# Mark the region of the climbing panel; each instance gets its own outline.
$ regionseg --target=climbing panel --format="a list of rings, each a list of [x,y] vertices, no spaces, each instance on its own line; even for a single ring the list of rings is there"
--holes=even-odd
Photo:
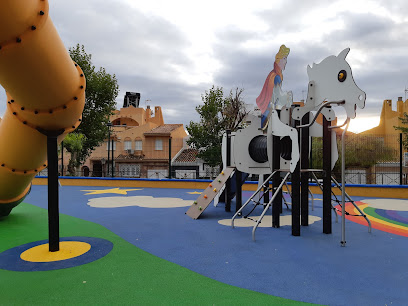
[[[189,216],[194,219],[197,219],[213,200],[216,196],[221,190],[226,183],[228,179],[235,170],[235,168],[231,167],[227,167],[221,172],[213,182],[209,184],[209,185],[202,193],[199,197],[191,206],[186,213]]]

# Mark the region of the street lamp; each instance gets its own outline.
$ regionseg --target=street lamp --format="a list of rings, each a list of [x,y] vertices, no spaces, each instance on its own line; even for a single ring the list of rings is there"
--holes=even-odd
[[[108,136],[107,147],[108,151],[107,168],[107,176],[109,172],[110,156],[110,132],[112,124],[110,121],[106,124],[108,128]]]
[[[113,169],[114,163],[114,159],[113,142],[113,138],[111,143],[110,139],[111,133],[111,129],[113,125],[112,122],[109,121],[107,124],[108,130],[108,158],[107,167],[109,170],[109,165],[111,161],[111,174],[113,178],[114,176]],[[110,161],[110,159],[110,149],[112,149],[112,156]]]
[[[111,154],[111,176],[113,179],[114,175],[114,137],[112,137],[111,144],[112,153]]]

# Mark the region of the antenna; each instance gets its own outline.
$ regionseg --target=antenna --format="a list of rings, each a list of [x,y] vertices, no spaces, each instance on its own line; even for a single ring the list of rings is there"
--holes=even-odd
[[[406,86],[404,92],[405,90],[405,96],[404,101],[406,101],[406,98],[408,90]]]
[[[304,95],[306,92],[306,90],[302,90],[302,97],[305,102],[305,98]]]

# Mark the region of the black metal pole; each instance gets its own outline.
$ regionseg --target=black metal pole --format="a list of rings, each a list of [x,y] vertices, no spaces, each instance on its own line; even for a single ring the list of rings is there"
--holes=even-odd
[[[64,151],[63,153],[64,149],[64,144],[62,140],[61,145],[61,176],[64,176],[64,161],[63,157],[64,153],[63,155]]]
[[[111,159],[111,176],[113,179],[114,175],[114,140],[112,137],[111,146],[112,150]]]
[[[59,251],[59,202],[58,169],[58,144],[56,135],[47,135],[47,148],[48,170],[48,210],[49,232],[49,251],[54,252]]]
[[[237,211],[241,208],[242,204],[242,183],[243,185],[242,178],[242,172],[238,170],[237,169],[235,173],[236,183],[236,211]]]
[[[226,165],[228,168],[231,164],[231,130],[226,130],[226,146],[227,144],[226,153]],[[226,212],[230,212],[231,210],[231,199],[230,195],[231,191],[231,187],[230,178],[228,178],[226,183],[225,198],[225,210]]]
[[[313,138],[310,138],[310,146],[309,163],[309,168],[312,169],[313,169]],[[309,172],[309,177],[311,183],[312,181],[312,177]]]
[[[301,211],[300,198],[300,164],[301,160],[297,164],[295,169],[291,175],[292,201],[292,235],[295,236],[300,236],[301,232],[300,223],[300,215]],[[296,120],[294,125],[295,127],[299,125],[300,121]],[[301,135],[298,135],[298,143],[300,139],[299,136]]]
[[[274,200],[272,204],[272,226],[276,228],[280,228],[280,215],[282,208],[282,193],[283,192],[279,191]],[[277,171],[280,167],[280,159],[281,153],[280,136],[272,136],[273,150],[272,171]],[[273,190],[273,194],[275,194],[277,187],[281,184],[282,180],[281,175],[280,177],[280,172],[276,172],[272,178]],[[269,191],[267,197],[269,203]],[[265,197],[264,200],[265,203]]]
[[[400,138],[399,136],[400,144],[400,185],[403,185],[403,140],[402,133],[399,134]]]
[[[109,173],[110,159],[110,144],[111,146],[110,141],[110,129],[108,126],[108,138],[107,145],[108,153],[108,157],[106,165],[107,170],[106,173],[107,178],[109,174]],[[102,166],[104,166],[103,164]],[[102,170],[103,172],[103,169]]]
[[[172,140],[170,136],[169,140],[168,145],[169,143],[169,154],[168,158],[169,162],[168,169],[169,174],[168,177],[170,180],[172,177],[172,172],[171,157],[171,150]]]
[[[324,172],[323,183],[323,233],[328,234],[332,234],[332,222],[331,191],[331,143],[332,139],[330,127],[332,122],[328,121],[323,115],[323,168]]]
[[[268,192],[269,186],[269,182],[270,181],[266,182],[263,188],[263,200],[264,204],[270,203],[269,202],[269,190]],[[264,183],[270,175],[266,174],[264,174],[262,179],[263,181]]]
[[[309,187],[309,172],[302,172],[301,175],[301,226],[309,226],[309,193],[308,195]],[[301,130],[301,157],[300,161],[301,165],[301,169],[307,169],[309,166],[309,129],[307,128]],[[309,114],[306,114],[302,119],[302,125],[309,124]]]

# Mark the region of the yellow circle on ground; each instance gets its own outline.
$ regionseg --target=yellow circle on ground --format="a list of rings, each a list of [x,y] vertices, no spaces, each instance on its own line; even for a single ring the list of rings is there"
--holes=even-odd
[[[80,256],[87,252],[91,249],[91,245],[87,243],[83,242],[75,241],[63,241],[59,243],[60,247],[60,250],[55,252],[49,252],[49,243],[36,246],[25,251],[20,255],[21,259],[26,261],[33,262],[49,262],[60,261],[69,259]]]

